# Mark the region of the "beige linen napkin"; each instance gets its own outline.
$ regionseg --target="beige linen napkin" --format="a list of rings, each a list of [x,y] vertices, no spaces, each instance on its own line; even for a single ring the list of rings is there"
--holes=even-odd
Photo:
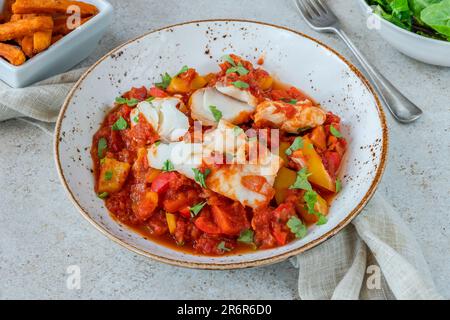
[[[300,299],[441,299],[436,291],[421,250],[414,238],[397,213],[380,196],[375,196],[360,215],[347,227],[334,237],[319,246],[291,259],[292,263],[299,269],[298,289]],[[84,69],[78,69],[54,77],[23,89],[12,89],[0,81],[0,121],[15,118],[27,119],[31,123],[47,131],[50,124],[56,120],[60,108],[68,92],[84,71]]]

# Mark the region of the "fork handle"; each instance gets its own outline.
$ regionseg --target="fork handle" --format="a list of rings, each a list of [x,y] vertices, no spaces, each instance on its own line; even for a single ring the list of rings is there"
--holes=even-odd
[[[333,31],[338,34],[351,50],[365,70],[381,97],[381,98],[390,111],[397,120],[402,123],[409,123],[418,119],[422,115],[423,111],[406,97],[388,80],[373,67],[369,63],[343,30],[339,28],[335,28]]]

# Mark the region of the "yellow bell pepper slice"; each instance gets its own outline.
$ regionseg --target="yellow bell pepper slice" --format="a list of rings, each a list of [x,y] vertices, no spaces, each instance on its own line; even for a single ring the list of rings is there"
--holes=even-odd
[[[175,214],[170,213],[166,212],[166,219],[170,234],[174,234],[174,233],[176,229],[176,218]]]
[[[298,150],[293,153],[292,157],[298,157],[304,160],[309,173],[311,174],[308,178],[308,180],[316,185],[321,187],[332,192],[335,192],[335,181],[330,175],[326,169],[319,154],[317,153],[311,140],[307,137],[303,137],[304,144],[302,148]]]
[[[274,184],[275,194],[275,198],[278,205],[284,202],[286,195],[287,191],[289,188],[291,186],[295,183],[297,174],[296,172],[285,167],[282,167],[279,171],[276,177]]]

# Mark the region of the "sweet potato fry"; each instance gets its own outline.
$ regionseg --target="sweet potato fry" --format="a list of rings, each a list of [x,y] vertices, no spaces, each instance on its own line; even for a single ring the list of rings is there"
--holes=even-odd
[[[18,13],[22,14],[27,13],[33,13],[56,14],[54,13],[66,14],[67,10],[70,6],[74,5],[79,7],[81,16],[95,15],[99,10],[93,5],[86,3],[78,1],[58,0],[48,0],[44,1],[40,0],[18,0],[13,4],[12,9],[13,13]]]
[[[28,19],[24,19],[12,22],[5,23],[0,25],[0,41],[6,41],[14,39],[20,39],[26,36],[31,35],[38,31],[53,30],[53,19],[50,17],[41,16],[43,17],[36,17]]]
[[[9,21],[12,13],[12,8],[11,8],[14,1],[15,0],[5,0],[2,7],[2,5],[0,5],[0,23],[3,23]]]
[[[34,48],[33,42],[34,35],[30,36],[27,36],[25,37],[19,42],[23,51],[27,57],[31,58],[34,54],[34,52],[33,54]]]
[[[33,54],[37,54],[43,51],[48,48],[51,44],[52,36],[52,30],[48,31],[41,31],[34,33],[33,38]]]
[[[12,14],[11,19],[10,17],[10,22],[14,22],[19,20],[33,18],[42,15],[34,14]]]
[[[0,44],[0,57],[4,58],[12,64],[16,66],[20,65],[24,63],[26,59],[24,54],[22,50],[18,47],[12,45],[1,43]]]

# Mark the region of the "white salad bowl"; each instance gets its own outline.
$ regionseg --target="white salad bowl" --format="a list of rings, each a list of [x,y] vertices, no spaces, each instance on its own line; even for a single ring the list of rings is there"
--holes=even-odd
[[[430,64],[447,67],[450,67],[450,42],[438,40],[419,35],[410,31],[403,29],[373,13],[372,8],[367,4],[366,0],[358,0],[361,8],[364,12],[367,18],[372,20],[370,22],[370,27],[378,32],[382,38],[395,48],[404,54],[412,58],[425,63]]]
[[[388,139],[385,117],[377,97],[367,81],[358,70],[335,51],[308,36],[292,30],[263,23],[238,20],[214,20],[189,22],[150,32],[117,48],[102,58],[84,74],[69,94],[60,113],[55,132],[55,162],[63,185],[72,201],[86,219],[112,240],[137,253],[171,264],[186,267],[208,269],[227,269],[251,267],[279,262],[313,247],[333,236],[348,224],[363,208],[375,191],[384,170],[387,155]],[[183,64],[194,67],[202,74],[218,70],[217,63],[225,53],[234,53],[254,62],[265,53],[264,68],[285,82],[296,86],[314,98],[325,108],[342,117],[343,133],[348,140],[349,148],[345,158],[342,173],[343,189],[332,204],[326,225],[312,227],[306,237],[277,248],[227,256],[215,257],[195,255],[178,251],[148,240],[112,219],[102,201],[95,193],[90,150],[93,135],[98,129],[106,113],[111,109],[114,99],[132,87],[148,86],[158,81],[162,72],[176,73]]]
[[[0,58],[0,79],[12,87],[19,88],[25,87],[36,82],[66,71],[89,56],[96,47],[112,21],[113,17],[113,8],[106,0],[82,0],[88,3],[95,5],[98,9],[98,14],[88,21],[74,30],[44,51],[26,61],[23,65],[15,66]],[[0,10],[2,10],[4,0],[0,0]]]

